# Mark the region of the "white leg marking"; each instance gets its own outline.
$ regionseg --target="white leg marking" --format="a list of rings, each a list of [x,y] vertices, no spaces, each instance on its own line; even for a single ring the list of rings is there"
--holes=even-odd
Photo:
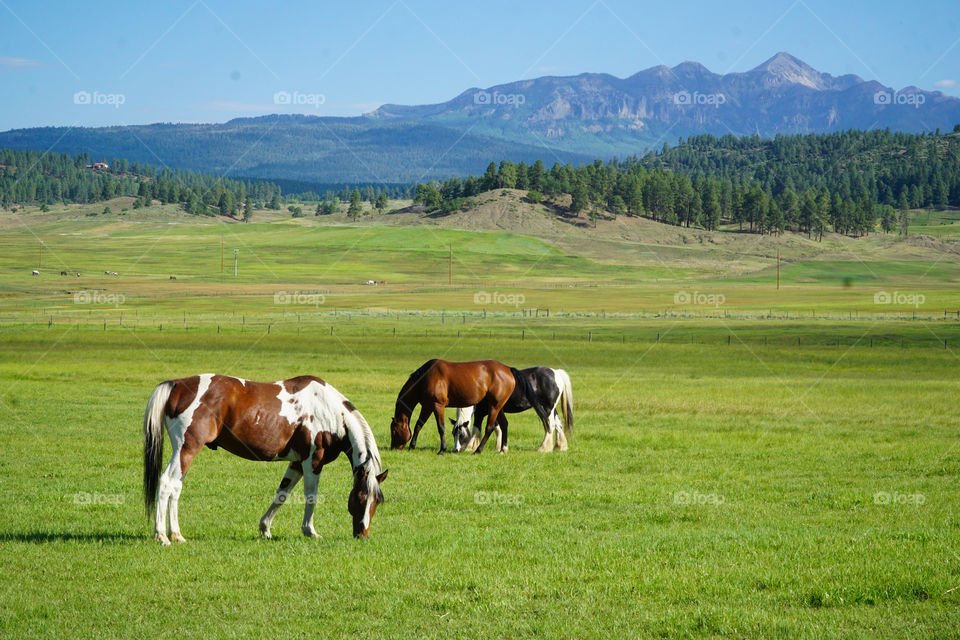
[[[320,537],[315,531],[313,523],[313,515],[318,493],[319,478],[319,474],[315,474],[310,466],[311,462],[308,461],[304,463],[303,477],[305,501],[305,507],[302,525],[302,531],[305,536],[317,538]]]
[[[561,417],[555,409],[552,417],[552,421],[554,425],[553,429],[556,435],[557,447],[560,451],[565,451],[569,448],[567,442],[563,428],[563,422]]]
[[[182,439],[172,439],[173,454],[167,466],[159,479],[155,518],[155,539],[166,547],[171,542],[167,536],[167,527],[166,518],[171,499],[176,489],[176,484],[182,482],[180,471],[180,452],[182,448]]]
[[[173,490],[169,500],[170,540],[173,542],[186,542],[185,538],[181,535],[178,519],[178,500],[182,490],[183,482],[182,477],[176,480],[173,485]]]
[[[287,482],[283,489],[278,488],[275,494],[274,500],[262,517],[259,526],[261,536],[268,539],[272,537],[270,529],[274,517],[279,509],[288,499],[293,490],[304,474],[298,464],[292,464],[288,468],[283,477]],[[284,485],[283,480],[280,485]]]

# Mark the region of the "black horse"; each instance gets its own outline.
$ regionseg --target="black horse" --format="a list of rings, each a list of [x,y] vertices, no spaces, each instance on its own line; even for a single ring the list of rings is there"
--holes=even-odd
[[[552,451],[555,445],[561,450],[567,450],[567,437],[573,434],[573,401],[571,380],[565,370],[538,366],[521,370],[517,386],[500,413],[495,426],[497,433],[497,448],[502,452],[507,452],[507,432],[508,422],[505,413],[519,413],[534,407],[544,426],[545,437],[538,450],[544,452]],[[482,405],[458,409],[456,419],[449,419],[453,426],[454,452],[475,449],[479,442],[483,417],[487,415],[489,409]],[[530,399],[531,395],[522,388],[521,378],[526,381],[542,409],[534,406]],[[471,433],[470,422],[474,414],[478,416]]]

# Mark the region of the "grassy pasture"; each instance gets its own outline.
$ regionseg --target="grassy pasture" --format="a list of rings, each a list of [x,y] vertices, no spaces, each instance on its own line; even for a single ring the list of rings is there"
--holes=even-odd
[[[48,217],[0,221],[0,502],[6,515],[0,523],[0,637],[229,637],[350,634],[366,637],[956,637],[960,591],[960,520],[957,515],[960,272],[954,258],[872,239],[838,245],[825,254],[786,253],[778,292],[770,252],[750,258],[766,265],[747,274],[726,270],[731,255],[711,246],[683,248],[692,258],[676,260],[677,247],[622,250],[615,262],[560,249],[555,242],[508,233],[277,221],[251,225],[201,225],[170,212],[76,218],[55,211]],[[346,506],[349,466],[341,459],[323,474],[316,520],[320,541],[299,536],[302,499],[291,500],[273,523],[274,541],[257,539],[257,521],[271,499],[285,465],[246,462],[221,451],[201,451],[185,482],[180,519],[188,543],[163,550],[153,543],[140,501],[142,408],[157,381],[205,371],[269,380],[305,373],[319,374],[347,395],[371,422],[390,472],[369,542],[353,541]],[[516,366],[544,364],[566,368],[574,379],[577,423],[568,453],[537,454],[542,431],[532,414],[510,419],[510,453],[437,457],[435,427],[425,426],[419,451],[389,452],[387,430],[396,392],[408,373],[429,357],[501,359]],[[523,302],[477,303],[477,293],[524,295]],[[41,277],[31,276],[40,239],[47,245]],[[241,275],[232,278],[232,247],[241,248]],[[449,244],[454,244],[454,283],[447,284]],[[220,275],[220,234],[226,236],[226,270]],[[551,310],[550,317],[521,315],[531,306]]]
[[[499,636],[629,636],[944,637],[955,631],[960,564],[955,552],[960,534],[955,508],[960,452],[956,447],[957,354],[941,349],[795,347],[669,343],[654,344],[466,338],[377,339],[188,333],[161,335],[33,328],[7,331],[0,346],[0,397],[5,415],[0,434],[0,483],[2,564],[8,582],[1,596],[0,633],[7,637],[133,637],[167,630],[191,637],[299,633],[306,627],[393,637],[442,637],[484,632]],[[345,502],[350,473],[341,460],[323,478],[316,522],[322,541],[299,537],[300,500],[283,508],[274,525],[275,541],[257,540],[256,523],[276,487],[284,465],[248,463],[223,452],[202,451],[186,480],[180,517],[189,543],[166,550],[153,545],[140,503],[140,415],[152,385],[162,379],[210,369],[262,380],[316,371],[352,398],[374,427],[390,474],[369,542],[351,540]],[[438,352],[457,360],[491,355],[517,364],[558,363],[573,373],[578,423],[569,453],[537,454],[541,428],[527,414],[512,419],[508,455],[435,456],[437,437],[429,424],[415,453],[387,451],[387,426],[396,390],[410,370]]]

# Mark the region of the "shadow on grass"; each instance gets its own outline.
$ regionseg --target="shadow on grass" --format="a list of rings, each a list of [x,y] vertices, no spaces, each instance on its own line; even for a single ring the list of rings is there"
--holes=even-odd
[[[39,544],[58,542],[81,542],[122,543],[141,542],[145,541],[145,536],[126,533],[104,532],[80,533],[39,531],[34,532],[8,533],[0,533],[0,542],[21,542]]]

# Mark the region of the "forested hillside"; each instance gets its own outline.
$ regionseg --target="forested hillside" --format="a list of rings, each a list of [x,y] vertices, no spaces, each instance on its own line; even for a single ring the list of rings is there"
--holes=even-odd
[[[555,164],[548,170],[540,160],[531,165],[506,161],[490,163],[484,175],[417,185],[416,200],[429,208],[449,211],[469,207],[472,196],[497,187],[529,190],[533,202],[546,197],[558,202],[569,196],[568,211],[643,216],[666,223],[715,229],[724,223],[733,223],[746,230],[774,234],[789,229],[819,236],[827,230],[859,236],[880,226],[886,232],[906,225],[906,210],[923,207],[960,206],[960,125],[950,134],[907,134],[884,131],[849,131],[825,135],[779,136],[773,139],[699,136],[642,156],[578,166]]]

